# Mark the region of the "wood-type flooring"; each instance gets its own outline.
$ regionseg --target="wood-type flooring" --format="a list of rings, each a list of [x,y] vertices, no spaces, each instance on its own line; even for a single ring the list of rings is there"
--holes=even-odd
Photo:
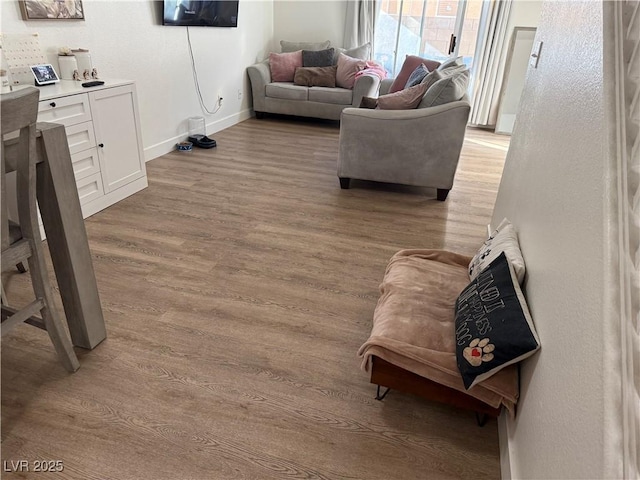
[[[213,135],[219,145],[215,149],[170,153],[147,163],[149,188],[85,220],[109,338],[91,352],[76,348],[82,368],[69,375],[58,362],[46,333],[24,324],[2,339],[2,478],[129,479],[171,480],[188,479],[497,479],[500,475],[497,424],[493,419],[480,429],[473,414],[392,391],[383,402],[374,400],[375,390],[355,353],[369,335],[379,284],[390,256],[404,248],[444,248],[472,255],[486,236],[508,145],[508,138],[469,128],[454,186],[446,202],[435,201],[435,190],[353,181],[351,190],[340,190],[336,172],[339,129],[336,123],[271,117],[263,120],[250,119]],[[10,299],[29,299],[28,276],[15,272],[2,278]],[[63,472],[35,473],[35,461],[62,461]],[[10,472],[24,459],[30,471]]]

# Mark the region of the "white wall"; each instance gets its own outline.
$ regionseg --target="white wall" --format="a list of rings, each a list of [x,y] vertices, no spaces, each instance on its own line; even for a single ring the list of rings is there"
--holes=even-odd
[[[172,150],[177,141],[186,139],[188,129],[186,119],[191,116],[204,116],[207,123],[207,133],[213,133],[250,116],[250,89],[245,67],[265,57],[272,43],[273,29],[273,3],[269,0],[242,0],[239,5],[238,28],[190,28],[191,36],[202,93],[208,108],[213,110],[218,93],[224,98],[222,108],[214,115],[207,115],[201,110],[195,91],[188,51],[185,27],[163,27],[160,12],[162,3],[149,1],[109,1],[83,0],[86,21],[22,21],[17,1],[0,1],[2,33],[39,32],[41,46],[52,62],[57,62],[56,54],[58,46],[89,48],[93,62],[102,77],[131,79],[136,81],[143,134],[143,143],[147,160]],[[242,100],[238,100],[238,89],[242,92]]]
[[[616,408],[605,405],[603,384],[605,347],[603,321],[605,282],[604,248],[606,221],[604,210],[607,180],[608,142],[603,81],[603,4],[595,1],[554,1],[544,1],[536,40],[544,42],[537,70],[529,68],[493,217],[494,226],[505,216],[511,219],[517,228],[527,268],[526,297],[541,340],[541,351],[523,363],[521,373],[521,396],[515,421],[507,421],[509,466],[512,478],[606,478],[604,452],[605,408]]]
[[[346,0],[274,0],[274,36],[278,53],[280,40],[317,42],[330,40],[332,46],[343,47],[346,6]]]

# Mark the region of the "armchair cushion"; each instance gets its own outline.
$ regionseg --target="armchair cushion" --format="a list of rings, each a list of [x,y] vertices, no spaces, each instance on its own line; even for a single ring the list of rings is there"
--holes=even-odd
[[[448,103],[459,100],[466,94],[469,82],[469,70],[464,66],[451,68],[441,71],[437,69],[424,79],[430,78],[433,83],[428,89],[419,105],[419,108],[431,107]]]
[[[411,74],[419,64],[423,63],[429,71],[435,70],[440,64],[439,62],[422,58],[417,56],[407,55],[400,72],[392,84],[389,90],[389,94],[403,89],[405,86]]]
[[[409,88],[417,85],[422,82],[429,73],[429,70],[421,62],[416,68],[410,75],[404,88]]]
[[[397,110],[412,109],[416,108],[421,101],[429,85],[419,83],[416,85],[397,92],[378,97],[377,106],[379,109],[388,110]]]

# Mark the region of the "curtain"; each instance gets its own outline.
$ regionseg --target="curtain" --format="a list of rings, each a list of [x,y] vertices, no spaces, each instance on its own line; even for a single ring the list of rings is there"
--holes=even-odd
[[[469,124],[483,126],[492,126],[496,125],[498,105],[504,69],[502,58],[507,46],[507,26],[513,0],[495,0],[487,4],[490,11],[486,14],[484,24],[480,26],[480,34],[474,62],[475,67],[472,105]]]
[[[371,44],[371,52],[374,52],[374,32],[377,8],[376,0],[347,0],[344,39],[344,47],[348,49],[362,45],[368,42]]]

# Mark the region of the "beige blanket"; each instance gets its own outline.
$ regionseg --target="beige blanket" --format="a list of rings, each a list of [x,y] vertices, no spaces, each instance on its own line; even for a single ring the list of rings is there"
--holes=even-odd
[[[511,365],[469,390],[465,389],[456,363],[454,325],[454,311],[456,298],[469,282],[467,267],[472,258],[441,250],[403,250],[394,255],[388,264],[384,278],[380,287],[381,295],[375,310],[371,335],[357,352],[363,358],[362,369],[369,370],[371,356],[376,356],[404,369],[472,396],[495,408],[504,405],[513,416],[518,396],[518,374],[517,365]]]

